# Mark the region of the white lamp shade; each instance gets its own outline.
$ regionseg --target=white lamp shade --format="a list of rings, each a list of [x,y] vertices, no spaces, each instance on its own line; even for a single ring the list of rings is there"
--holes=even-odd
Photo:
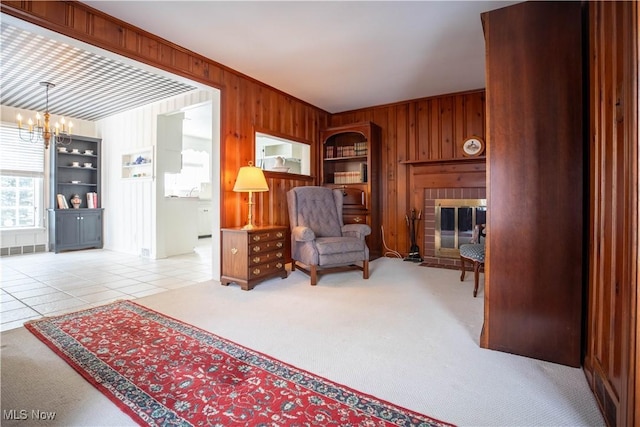
[[[238,192],[264,192],[269,190],[263,171],[259,168],[251,165],[241,167],[237,176],[233,191]]]

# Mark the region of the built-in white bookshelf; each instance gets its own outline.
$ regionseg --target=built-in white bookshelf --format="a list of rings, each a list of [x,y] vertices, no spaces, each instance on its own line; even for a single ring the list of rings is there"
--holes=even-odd
[[[122,170],[122,179],[152,179],[154,175],[153,148],[152,146],[128,152],[122,154],[122,162],[121,166]]]

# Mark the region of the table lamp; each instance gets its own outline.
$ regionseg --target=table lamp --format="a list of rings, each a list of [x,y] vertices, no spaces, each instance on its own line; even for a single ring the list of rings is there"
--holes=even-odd
[[[263,171],[260,168],[253,166],[253,162],[249,162],[249,165],[241,167],[237,176],[233,191],[238,192],[248,192],[248,202],[249,206],[248,221],[246,225],[242,228],[246,230],[250,230],[254,228],[253,219],[253,192],[264,192],[269,190]]]

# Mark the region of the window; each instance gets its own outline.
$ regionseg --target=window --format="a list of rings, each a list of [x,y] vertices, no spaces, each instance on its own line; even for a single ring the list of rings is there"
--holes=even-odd
[[[310,145],[305,143],[298,142],[260,132],[255,132],[256,158],[256,165],[264,170],[268,170],[291,173],[306,175],[310,175]]]
[[[43,222],[44,202],[43,189],[44,167],[44,143],[30,143],[20,140],[17,128],[4,125],[0,125],[0,229],[41,227]]]

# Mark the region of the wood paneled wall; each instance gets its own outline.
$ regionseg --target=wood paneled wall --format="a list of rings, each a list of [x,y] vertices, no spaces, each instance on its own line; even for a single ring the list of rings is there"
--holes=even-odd
[[[638,363],[640,356],[638,308],[640,301],[638,295],[638,177],[638,2],[601,2],[588,2],[589,24],[589,72],[590,151],[589,234],[588,309],[586,355],[584,363],[585,372],[609,426],[640,426],[640,396],[638,392]]]
[[[382,132],[380,201],[382,200],[382,221],[386,246],[407,256],[410,245],[410,238],[405,216],[413,208],[420,211],[424,205],[424,188],[431,186],[442,188],[451,187],[486,187],[484,157],[470,160],[462,155],[461,145],[466,138],[475,135],[485,138],[485,90],[476,90],[463,93],[427,98],[333,114],[330,119],[330,126],[339,126],[357,122],[370,121],[380,126]],[[417,244],[423,249],[424,232],[417,232]]]
[[[583,157],[585,141],[583,126],[582,8],[580,2],[524,2],[482,14],[487,54],[488,201],[487,250],[485,269],[485,313],[481,346],[576,367],[581,365],[583,273],[584,254]]]
[[[222,200],[220,208],[221,223],[222,227],[243,225],[246,221],[247,213],[246,195],[232,191],[236,175],[240,167],[255,159],[254,129],[258,129],[308,142],[314,146],[318,144],[319,130],[327,125],[329,113],[224,66],[92,8],[82,3],[69,1],[2,1],[1,8],[2,12],[65,35],[221,90],[221,175],[220,180]],[[293,186],[316,181],[315,177],[318,173],[318,161],[312,148],[312,177],[289,176],[282,174],[269,177],[270,193],[256,198],[256,208],[254,215],[257,224],[288,223],[288,219],[282,210],[282,204],[286,202],[285,191]]]

